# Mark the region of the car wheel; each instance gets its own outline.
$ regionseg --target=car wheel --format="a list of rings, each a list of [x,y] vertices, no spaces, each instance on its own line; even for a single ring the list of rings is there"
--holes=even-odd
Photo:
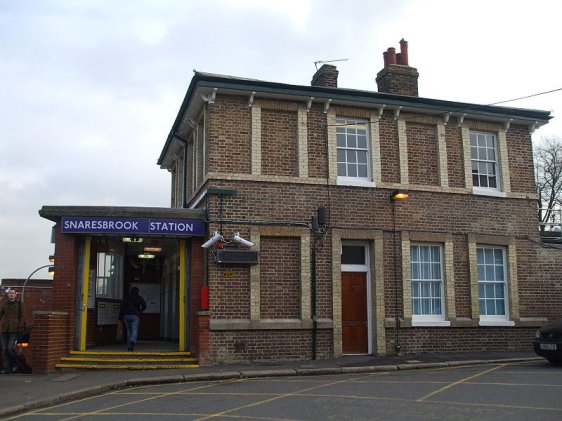
[[[556,365],[562,365],[562,357],[547,357],[547,359],[551,364]]]

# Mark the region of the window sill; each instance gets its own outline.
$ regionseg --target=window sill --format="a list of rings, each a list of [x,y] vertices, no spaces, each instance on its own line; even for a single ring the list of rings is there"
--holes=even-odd
[[[487,188],[473,187],[472,191],[474,195],[479,195],[495,197],[507,197],[507,193],[494,189]]]
[[[423,321],[418,321],[412,320],[412,324],[411,322],[412,327],[449,327],[450,325],[450,321],[441,320],[429,321],[431,320]]]
[[[515,326],[515,322],[514,321],[506,320],[484,320],[480,319],[479,324],[479,326],[485,326],[496,327],[494,326],[501,327],[511,327]]]
[[[348,186],[369,187],[375,187],[375,183],[374,182],[369,180],[349,177],[338,177],[337,180],[337,185]]]

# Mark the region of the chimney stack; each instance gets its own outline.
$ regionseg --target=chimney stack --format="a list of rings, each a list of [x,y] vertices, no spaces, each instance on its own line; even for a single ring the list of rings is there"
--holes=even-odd
[[[400,42],[400,53],[396,53],[395,48],[391,47],[385,52],[383,52],[384,67],[377,75],[376,80],[379,92],[384,93],[414,96],[418,97],[418,80],[419,74],[415,68],[409,66],[408,61],[408,43],[403,38]]]
[[[323,64],[320,69],[317,70],[313,77],[311,82],[311,86],[320,87],[330,87],[337,88],[337,80],[339,72],[335,65]]]

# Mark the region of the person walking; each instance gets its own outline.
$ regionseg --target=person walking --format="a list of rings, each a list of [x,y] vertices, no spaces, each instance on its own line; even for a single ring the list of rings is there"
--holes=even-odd
[[[133,287],[130,292],[126,297],[121,308],[121,316],[120,320],[122,320],[126,326],[127,334],[128,350],[133,352],[137,340],[140,321],[140,315],[146,308],[146,303],[142,296],[140,296],[138,287]]]
[[[13,288],[7,291],[7,300],[5,300],[0,309],[1,330],[1,337],[3,368],[0,372],[3,374],[15,373],[18,369],[18,357],[15,351],[15,345],[19,332],[23,329],[25,324],[24,319],[24,315],[23,304],[17,298],[17,293]]]

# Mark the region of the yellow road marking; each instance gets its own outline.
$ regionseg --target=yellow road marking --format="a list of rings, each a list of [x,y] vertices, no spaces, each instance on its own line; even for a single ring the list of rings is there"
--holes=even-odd
[[[484,371],[465,378],[449,384],[424,396],[415,400],[418,402],[421,402],[433,396],[451,388],[455,386],[486,374],[490,373],[499,369],[506,366],[506,364],[502,364]]]
[[[330,386],[347,382],[351,381],[352,379],[343,380],[326,383],[303,389],[294,392],[282,394],[271,398],[248,404],[220,412],[212,414],[196,420],[194,421],[203,421],[212,418],[223,416],[230,413],[236,411],[253,407],[288,397],[298,395],[311,390],[318,389],[323,387]],[[356,378],[359,379],[367,376],[363,375]]]

